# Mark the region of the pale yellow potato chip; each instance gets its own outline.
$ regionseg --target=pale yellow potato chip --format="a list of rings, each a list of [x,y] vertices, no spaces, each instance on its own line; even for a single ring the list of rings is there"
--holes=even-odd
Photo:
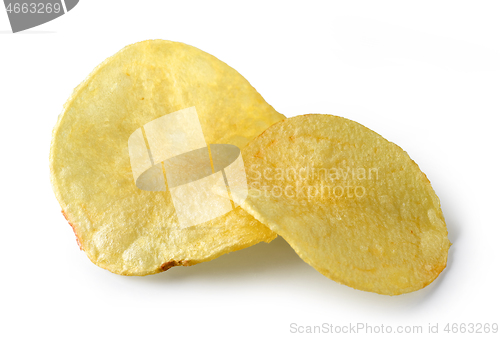
[[[186,266],[213,259],[225,253],[244,248],[261,241],[269,242],[277,235],[239,208],[207,222],[191,226],[180,226],[169,190],[148,191],[137,187],[135,181],[141,170],[141,160],[147,157],[147,152],[138,152],[132,160],[128,142],[140,150],[143,143],[141,129],[148,131],[146,124],[180,110],[195,108],[206,144],[231,144],[240,148],[275,122],[283,119],[239,73],[213,56],[193,47],[180,43],[158,40],[135,43],[126,47],[97,67],[84,82],[77,87],[67,103],[54,128],[50,154],[50,167],[53,189],[65,216],[72,226],[80,245],[92,262],[112,272],[125,275],[144,275],[156,273],[178,265]],[[203,143],[203,138],[194,141],[193,149]],[[161,174],[162,166],[158,166],[157,173]]]
[[[338,282],[357,289],[383,294],[394,295],[415,291],[429,285],[445,267],[450,244],[439,200],[425,175],[402,149],[364,126],[344,118],[327,115],[305,115],[284,120],[272,126],[246,146],[243,153],[250,191],[246,200],[235,200],[251,215],[285,238],[302,259],[326,276]]]

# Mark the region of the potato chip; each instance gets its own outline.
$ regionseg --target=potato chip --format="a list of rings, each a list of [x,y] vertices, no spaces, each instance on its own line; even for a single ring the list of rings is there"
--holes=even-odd
[[[54,191],[65,216],[72,226],[80,245],[92,262],[112,272],[125,275],[144,275],[156,273],[180,265],[186,266],[213,259],[225,253],[244,248],[262,241],[270,242],[277,235],[238,207],[221,216],[198,225],[180,226],[170,191],[163,188],[155,189],[147,184],[157,178],[163,182],[163,162],[143,176],[142,160],[154,154],[152,144],[155,140],[161,146],[161,138],[148,138],[151,146],[146,150],[142,132],[149,132],[147,128],[171,113],[182,111],[197,111],[191,116],[201,127],[202,135],[191,144],[193,149],[205,144],[224,144],[241,147],[274,123],[283,119],[238,72],[216,58],[196,48],[180,43],[158,40],[137,43],[126,47],[97,67],[85,81],[77,87],[67,103],[54,128],[50,156],[51,179]],[[179,119],[178,129],[185,128],[187,124]],[[175,141],[182,138],[173,129]],[[140,151],[133,156],[129,146]],[[215,202],[204,200],[213,206]]]
[[[338,282],[357,289],[389,295],[406,293],[420,289],[431,283],[445,267],[450,244],[439,200],[425,175],[403,150],[362,125],[344,118],[327,115],[306,115],[287,119],[275,124],[247,145],[243,152],[249,187],[248,197],[237,201],[242,208],[280,235],[289,243],[302,259],[326,276]]]

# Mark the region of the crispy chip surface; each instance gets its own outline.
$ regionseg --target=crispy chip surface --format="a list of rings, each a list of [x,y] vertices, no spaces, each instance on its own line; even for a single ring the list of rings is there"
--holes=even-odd
[[[180,43],[158,40],[151,40],[128,46],[99,65],[85,81],[77,87],[67,103],[54,128],[50,154],[51,179],[54,191],[65,216],[72,226],[81,247],[95,264],[112,272],[125,275],[144,275],[156,273],[178,265],[191,265],[213,259],[225,253],[244,248],[261,241],[270,242],[277,235],[238,207],[222,216],[199,225],[186,227],[178,226],[170,192],[153,192],[141,190],[135,185],[127,146],[129,138],[134,131],[155,119],[186,108],[195,107],[207,144],[231,144],[241,148],[272,124],[283,119],[238,72],[216,58],[196,48]]]
[[[425,175],[402,149],[364,126],[344,118],[327,115],[306,115],[287,119],[275,124],[247,145],[243,152],[250,190],[247,199],[239,201],[244,209],[285,239],[305,261],[327,277],[356,289],[391,295],[406,293],[420,289],[431,283],[445,267],[450,244],[439,200]]]

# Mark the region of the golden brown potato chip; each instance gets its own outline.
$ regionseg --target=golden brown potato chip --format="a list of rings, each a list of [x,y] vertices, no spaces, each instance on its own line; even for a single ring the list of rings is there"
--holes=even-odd
[[[391,295],[406,293],[420,289],[431,283],[446,266],[449,244],[445,223],[438,199],[425,175],[403,150],[362,125],[344,118],[326,115],[306,115],[287,119],[275,124],[247,145],[243,152],[250,190],[246,200],[237,200],[245,210],[284,238],[305,261],[327,277],[356,289]]]
[[[276,235],[238,207],[224,215],[201,224],[180,227],[169,190],[150,191],[139,188],[135,181],[141,171],[140,162],[142,155],[148,156],[141,133],[148,132],[146,124],[183,109],[195,108],[204,137],[199,142],[227,144],[243,147],[247,142],[284,117],[275,111],[239,73],[216,58],[198,49],[181,43],[153,40],[130,45],[105,61],[81,84],[77,87],[67,103],[54,129],[50,155],[51,179],[54,191],[67,219],[73,227],[79,243],[92,262],[115,273],[126,275],[144,275],[156,273],[178,265],[186,266],[213,259],[225,253],[244,248],[261,241],[270,242]],[[133,160],[129,146],[145,147]],[[162,164],[157,164],[159,178],[163,183]],[[148,138],[150,143],[156,139]]]

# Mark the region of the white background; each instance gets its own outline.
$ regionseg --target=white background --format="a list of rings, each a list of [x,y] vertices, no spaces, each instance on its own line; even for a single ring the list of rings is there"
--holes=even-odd
[[[0,38],[1,188],[0,281],[0,334],[4,336],[169,336],[192,335],[273,336],[290,335],[290,323],[305,325],[364,323],[381,326],[418,325],[438,324],[441,332],[446,323],[499,323],[499,161],[498,115],[500,111],[500,3],[493,1],[415,1],[343,1],[302,3],[159,1],[83,0],[65,16],[22,33],[11,34],[6,12],[0,8]],[[154,37],[184,42],[210,53],[239,70],[275,109],[289,117],[306,113],[326,113],[340,115],[364,124],[405,149],[427,175],[441,200],[452,243],[448,266],[433,284],[415,293],[393,297],[358,291],[331,281],[303,262],[281,238],[269,244],[263,243],[200,265],[174,268],[163,274],[144,277],[118,276],[93,265],[77,247],[71,228],[64,219],[50,186],[48,158],[52,127],[72,91],[99,63],[126,45]]]

